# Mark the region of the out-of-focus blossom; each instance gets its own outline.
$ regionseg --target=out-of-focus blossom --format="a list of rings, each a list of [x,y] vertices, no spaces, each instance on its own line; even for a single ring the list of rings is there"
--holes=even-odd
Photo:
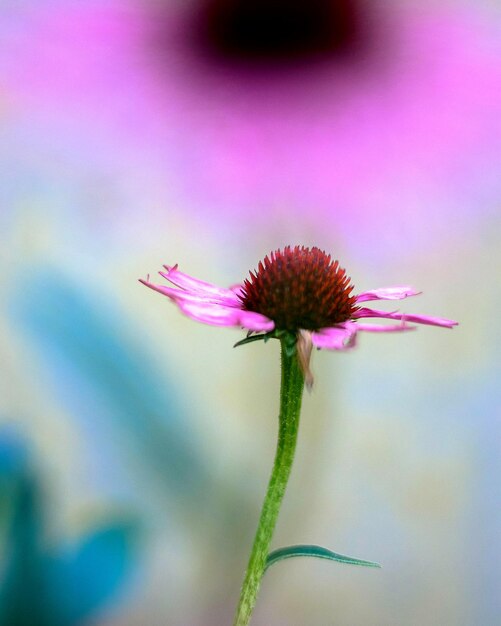
[[[229,9],[240,2],[145,3],[137,1],[110,0],[103,2],[28,2],[5,10],[2,27],[1,86],[5,101],[3,108],[33,134],[50,133],[56,152],[66,142],[112,167],[124,168],[174,193],[191,210],[214,215],[235,216],[235,227],[273,207],[278,218],[309,220],[308,214],[368,239],[376,226],[390,239],[403,229],[420,239],[423,229],[443,235],[453,214],[456,220],[490,205],[489,199],[501,190],[492,174],[501,143],[501,73],[499,36],[486,7],[461,7],[436,3],[338,2],[340,21],[345,20],[342,45],[327,46],[320,58],[295,58],[289,64],[275,63],[272,31],[267,45],[273,50],[256,64],[227,46],[214,53],[214,36],[221,36],[227,44],[238,21]],[[211,28],[213,49],[197,35],[204,23]],[[326,3],[316,1],[310,11],[324,11]]]

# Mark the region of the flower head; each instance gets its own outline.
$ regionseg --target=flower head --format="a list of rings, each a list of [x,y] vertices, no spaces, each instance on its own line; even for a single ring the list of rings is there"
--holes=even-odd
[[[273,252],[259,263],[257,273],[250,272],[250,279],[245,280],[239,295],[244,309],[261,313],[273,321],[277,329],[295,332],[301,329],[312,330],[334,326],[351,318],[356,308],[356,297],[350,294],[353,289],[344,269],[340,268],[338,261],[332,262],[331,256],[317,248],[296,247]]]
[[[420,293],[410,286],[396,286],[376,289],[352,295],[353,287],[344,269],[325,252],[316,247],[287,246],[282,250],[276,250],[266,257],[242,284],[226,289],[194,278],[179,271],[176,266],[165,266],[166,272],[159,273],[174,286],[153,284],[149,279],[139,281],[173,300],[184,314],[200,322],[221,326],[234,326],[246,328],[250,333],[261,333],[247,340],[288,335],[298,353],[307,380],[311,385],[312,379],[308,364],[312,346],[334,350],[346,350],[354,347],[358,331],[381,332],[396,332],[416,329],[413,323],[452,328],[458,322],[433,316],[406,314],[396,311],[388,312],[361,306],[365,302],[376,300],[400,300]],[[367,318],[382,318],[394,320],[397,324],[385,325],[363,322]]]

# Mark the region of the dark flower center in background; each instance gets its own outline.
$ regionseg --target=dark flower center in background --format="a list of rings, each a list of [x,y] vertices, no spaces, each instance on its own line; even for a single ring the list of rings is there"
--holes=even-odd
[[[245,279],[241,296],[244,309],[260,313],[273,320],[278,330],[296,331],[300,329],[313,330],[331,326],[349,320],[356,309],[355,303],[356,299],[351,293],[353,289],[345,270],[339,267],[338,261],[332,261],[331,257],[317,247],[309,248],[297,246],[293,248],[289,247],[273,252],[259,263],[257,271],[250,273],[250,279]]]
[[[228,60],[271,61],[299,60],[348,51],[358,43],[360,27],[357,0],[206,0],[198,16],[197,30],[203,45],[210,51]]]

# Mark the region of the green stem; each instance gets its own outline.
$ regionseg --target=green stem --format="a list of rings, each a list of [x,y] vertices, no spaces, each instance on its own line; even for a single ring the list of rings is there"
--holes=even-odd
[[[290,344],[285,336],[281,341],[282,369],[280,399],[279,430],[277,448],[273,467],[246,573],[233,626],[245,626],[249,623],[264,572],[269,549],[281,504],[291,470],[295,452],[304,384],[304,378],[296,352],[292,354],[289,348]]]

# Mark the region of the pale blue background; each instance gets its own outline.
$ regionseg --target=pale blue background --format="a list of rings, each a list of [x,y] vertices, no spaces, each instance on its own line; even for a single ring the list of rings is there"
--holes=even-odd
[[[104,626],[220,626],[231,621],[275,446],[279,374],[276,342],[232,349],[242,332],[203,326],[183,317],[169,302],[136,282],[168,262],[197,277],[225,286],[239,282],[269,250],[291,243],[322,246],[344,265],[359,290],[409,282],[424,294],[401,303],[402,310],[458,319],[461,325],[453,331],[422,327],[416,333],[361,336],[359,349],[350,354],[320,352],[314,355],[315,388],[305,399],[298,454],[273,545],[319,543],[337,551],[383,563],[383,570],[363,570],[310,559],[278,564],[266,575],[255,616],[255,626],[493,626],[499,622],[499,380],[501,98],[500,3],[410,3],[377,7],[383,42],[393,42],[384,67],[363,61],[363,77],[349,65],[255,80],[208,66],[201,72],[175,27],[180,7],[164,2],[168,56],[161,60],[150,39],[159,3],[133,1],[81,2],[25,1],[0,3],[0,220],[1,244],[0,409],[5,426],[0,451],[3,562],[12,557],[12,537],[5,531],[13,515],[17,485],[33,484],[41,506],[26,504],[41,546],[42,579],[55,581],[51,623]],[[75,578],[53,573],[45,559],[115,524],[121,539],[71,561]],[[17,592],[28,606],[39,590],[23,575]],[[17,545],[27,545],[18,523]]]

